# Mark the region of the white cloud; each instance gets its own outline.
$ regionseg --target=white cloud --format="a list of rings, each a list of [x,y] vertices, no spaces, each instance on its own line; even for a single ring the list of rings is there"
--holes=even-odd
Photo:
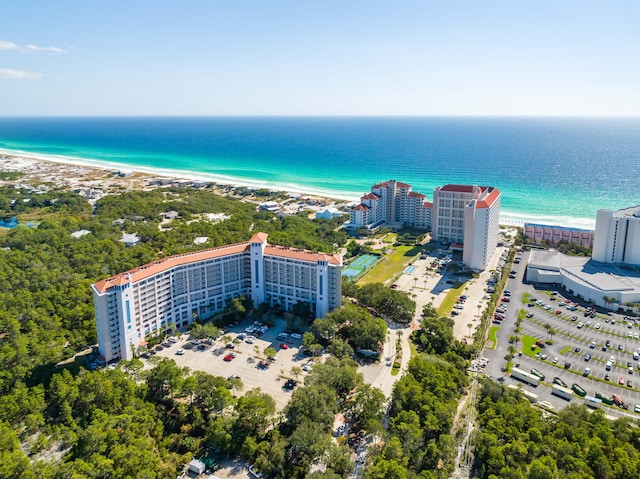
[[[0,39],[0,51],[5,50],[15,50],[20,48],[18,44]]]
[[[26,50],[30,52],[44,52],[58,54],[62,53],[66,53],[66,50],[60,48],[54,47],[44,47],[38,46],[31,44],[27,44],[25,47]]]
[[[43,53],[58,54],[65,53],[68,51],[62,48],[54,47],[44,47],[32,44],[27,44],[24,46],[22,46],[13,42],[0,39],[0,51],[16,50],[20,51],[24,53]]]
[[[9,69],[0,69],[0,80],[20,80],[24,79],[33,80],[37,80],[43,78],[44,75],[40,73],[30,72],[21,70]]]

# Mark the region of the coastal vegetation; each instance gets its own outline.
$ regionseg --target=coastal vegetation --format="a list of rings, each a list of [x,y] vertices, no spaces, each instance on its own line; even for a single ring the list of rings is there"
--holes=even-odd
[[[484,380],[482,386],[478,408],[479,430],[476,443],[476,456],[474,471],[480,479],[492,479],[500,477],[519,478],[592,478],[621,479],[635,476],[640,469],[639,432],[635,422],[625,418],[610,422],[601,410],[589,412],[584,405],[571,404],[555,415],[544,414],[541,410],[533,408],[520,392],[503,387],[490,380]]]

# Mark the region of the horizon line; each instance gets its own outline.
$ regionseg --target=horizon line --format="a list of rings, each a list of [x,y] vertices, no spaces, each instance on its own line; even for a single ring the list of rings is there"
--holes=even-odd
[[[508,119],[513,118],[566,119],[581,119],[614,118],[629,119],[640,118],[640,113],[636,114],[588,114],[584,115],[554,114],[374,114],[370,115],[364,114],[245,114],[229,114],[225,115],[209,114],[137,114],[129,115],[125,114],[85,115],[78,114],[44,115],[0,115],[0,119],[58,118],[239,118],[271,118],[276,119],[299,118],[328,118],[343,119],[358,118],[385,119],[452,118],[493,118]]]

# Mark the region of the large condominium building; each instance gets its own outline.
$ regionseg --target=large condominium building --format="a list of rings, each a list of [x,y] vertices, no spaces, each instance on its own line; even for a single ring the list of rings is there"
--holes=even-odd
[[[450,184],[434,189],[432,229],[432,238],[439,242],[451,243],[459,249],[463,248],[463,263],[470,268],[482,270],[486,267],[497,245],[499,225],[500,199],[501,195],[498,189],[494,187],[471,185],[456,185]]]
[[[350,215],[350,220],[346,226],[347,229],[355,230],[361,228],[365,228],[372,231],[383,225],[396,229],[405,226],[428,230],[431,226],[431,203],[427,202],[424,195],[413,191],[411,185],[393,180],[389,180],[375,185],[371,187],[371,192],[361,197],[361,203],[351,208]]]
[[[342,260],[340,256],[274,246],[267,243],[267,233],[257,233],[247,242],[168,257],[92,284],[100,354],[108,361],[116,359],[131,359],[139,347],[144,345],[147,336],[170,330],[172,326],[180,328],[187,326],[197,318],[207,318],[224,309],[228,301],[241,295],[250,297],[254,306],[264,303],[274,306],[279,305],[285,310],[290,310],[297,302],[307,302],[314,308],[316,317],[323,317],[341,304],[341,276]]]
[[[593,260],[605,263],[621,263],[633,265],[640,265],[640,206],[613,211],[601,209],[597,212],[592,256]]]

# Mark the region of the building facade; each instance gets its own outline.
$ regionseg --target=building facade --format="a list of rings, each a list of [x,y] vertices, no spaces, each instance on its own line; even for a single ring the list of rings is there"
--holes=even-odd
[[[497,246],[498,239],[500,206],[501,193],[497,188],[489,186],[465,185],[450,184],[434,189],[434,196],[432,218],[432,238],[440,242],[452,244],[463,250],[463,263],[468,267],[479,270],[484,270]]]
[[[536,244],[540,244],[543,241],[554,246],[563,241],[579,245],[593,249],[594,231],[576,228],[528,223],[524,223],[524,236],[535,241]]]
[[[228,301],[241,295],[249,297],[255,307],[263,303],[289,310],[298,302],[308,302],[317,317],[323,317],[341,304],[341,278],[342,260],[340,256],[274,246],[267,243],[267,233],[257,233],[247,242],[168,257],[98,282],[92,285],[100,354],[108,361],[133,358],[138,348],[145,345],[146,336],[168,331],[174,327],[184,328],[198,318],[207,318],[224,310]]]
[[[390,180],[371,186],[371,192],[361,197],[361,203],[351,208],[350,213],[350,219],[346,226],[347,230],[354,230],[364,228],[374,232],[379,226],[384,225],[397,229],[405,226],[429,230],[431,218],[431,204],[425,200],[425,195],[412,191],[411,185],[394,180]]]
[[[597,211],[595,232],[592,256],[593,260],[605,263],[616,263],[634,265],[640,265],[640,205],[616,211],[601,209]]]

